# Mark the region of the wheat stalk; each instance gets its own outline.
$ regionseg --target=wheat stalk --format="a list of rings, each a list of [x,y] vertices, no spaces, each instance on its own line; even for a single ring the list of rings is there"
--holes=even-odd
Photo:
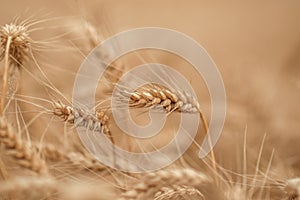
[[[133,200],[146,199],[153,198],[155,194],[161,190],[161,188],[166,187],[172,188],[175,185],[200,188],[202,186],[211,182],[210,178],[203,174],[195,171],[191,169],[185,168],[186,169],[166,170],[161,170],[157,172],[149,173],[144,175],[140,182],[135,183],[132,188],[125,192],[119,200]]]
[[[20,166],[31,169],[39,174],[46,174],[48,173],[48,169],[46,165],[44,160],[42,159],[41,158],[35,148],[33,148],[27,143],[18,135],[14,132],[11,125],[7,123],[5,119],[2,116],[0,119],[0,142],[3,143],[9,155],[10,155],[15,158]]]

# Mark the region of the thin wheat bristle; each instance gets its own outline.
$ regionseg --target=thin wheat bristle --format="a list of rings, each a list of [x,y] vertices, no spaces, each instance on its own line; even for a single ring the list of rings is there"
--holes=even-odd
[[[46,174],[48,173],[48,169],[46,164],[44,160],[40,157],[38,153],[35,149],[30,147],[27,143],[14,132],[10,124],[7,123],[5,119],[2,116],[0,119],[0,142],[3,143],[7,151],[7,153],[16,159],[18,164],[23,167],[28,168],[38,173],[39,174]]]

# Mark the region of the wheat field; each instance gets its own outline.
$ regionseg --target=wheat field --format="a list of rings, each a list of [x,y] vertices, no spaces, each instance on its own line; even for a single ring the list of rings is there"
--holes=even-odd
[[[195,0],[183,1],[139,1],[135,0],[127,1],[105,0],[76,1],[72,0],[56,1],[44,0],[6,1],[2,0],[0,10],[0,89],[1,93],[0,108],[0,200],[21,199],[104,200],[149,200],[186,199],[197,200],[300,200],[300,156],[299,152],[300,88],[300,1],[204,2]],[[83,62],[97,46],[108,38],[123,31],[144,27],[160,27],[175,30],[192,38],[204,47],[220,71],[226,92],[226,119],[221,135],[213,149],[203,160],[198,157],[199,146],[207,135],[212,113],[210,94],[205,81],[186,60],[172,53],[155,49],[142,49],[120,56],[111,63],[97,83],[94,100],[96,104],[92,113],[87,107],[72,100],[76,78],[86,76],[78,72]],[[192,116],[200,116],[200,125],[193,141],[181,157],[168,165],[152,171],[137,173],[120,170],[134,168],[134,164],[123,160],[117,155],[104,147],[99,147],[105,157],[115,167],[111,167],[99,161],[85,144],[77,130],[84,130],[89,139],[106,139],[119,148],[133,153],[146,153],[161,149],[174,138],[179,127],[182,113]],[[174,69],[184,76],[196,93],[191,94],[165,71],[147,72],[148,76],[156,76],[167,85],[145,84],[130,91],[129,85],[144,78],[137,75],[122,83],[122,77],[136,66],[146,63],[161,63]],[[126,125],[130,119],[141,126],[146,126],[151,120],[148,113],[158,107],[157,112],[167,114],[164,126],[156,136],[139,139],[129,136],[117,125],[121,120]],[[126,109],[126,98],[130,98],[128,116],[121,116],[120,121],[114,118],[113,112]],[[102,56],[109,57],[118,46],[106,48]],[[164,160],[156,156],[148,165],[158,165]],[[111,102],[116,91],[117,105]],[[84,92],[88,91],[88,85],[80,85]],[[139,132],[143,137],[147,133]]]

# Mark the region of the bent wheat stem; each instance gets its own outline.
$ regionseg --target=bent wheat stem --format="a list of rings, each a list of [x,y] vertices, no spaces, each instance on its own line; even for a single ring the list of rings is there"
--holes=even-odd
[[[212,148],[212,145],[211,139],[210,135],[208,131],[209,131],[207,122],[205,117],[202,111],[199,110],[200,116],[205,132],[206,136],[207,134],[209,144],[211,148]],[[213,169],[217,172],[216,162],[215,155],[213,149],[212,149],[211,149],[210,153],[212,165]]]

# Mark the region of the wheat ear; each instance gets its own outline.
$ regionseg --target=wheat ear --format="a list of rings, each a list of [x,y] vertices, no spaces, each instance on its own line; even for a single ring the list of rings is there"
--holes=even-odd
[[[30,46],[30,39],[27,32],[27,27],[20,25],[11,24],[7,24],[5,25],[0,27],[0,44],[1,50],[0,55],[0,59],[1,61],[4,57],[4,72],[2,82],[2,93],[0,105],[0,115],[2,115],[5,104],[7,85],[9,66],[11,64],[17,66],[21,66],[24,60],[28,55],[28,50]]]
[[[71,124],[75,125],[75,127],[84,127],[88,129],[89,130],[96,131],[100,131],[107,135],[112,141],[113,143],[113,139],[110,131],[108,126],[109,118],[103,111],[99,110],[94,114],[92,114],[82,109],[76,108],[71,107],[64,104],[60,101],[53,103],[54,107],[53,112],[53,114],[59,117],[65,121]]]
[[[202,186],[211,182],[210,178],[203,174],[195,171],[191,169],[185,168],[186,169],[166,170],[162,170],[157,172],[149,173],[144,175],[141,181],[134,184],[132,188],[125,192],[119,200],[133,200],[146,199],[150,199],[154,197],[155,193],[159,192],[161,188],[166,187],[171,188],[175,185],[185,186],[190,187],[194,187],[198,188]]]
[[[171,188],[167,187],[160,188],[162,189],[154,195],[154,200],[168,200],[185,199],[190,199],[190,200],[194,199],[203,200],[205,199],[203,195],[199,190],[192,187],[180,186],[176,185],[172,187]]]
[[[60,184],[54,180],[49,178],[50,177],[21,177],[23,178],[18,177],[18,178],[13,179],[0,183],[0,191],[2,194],[4,198],[4,196],[11,197],[9,196],[14,197],[11,199],[50,199],[48,198],[51,194],[53,196],[54,193],[59,191],[59,186]]]
[[[199,104],[195,98],[186,93],[177,91],[176,92],[165,87],[157,84],[148,84],[139,88],[132,92],[129,92],[125,90],[121,93],[126,97],[130,97],[129,106],[132,107],[153,107],[159,105],[163,107],[166,112],[171,112],[176,111],[194,113],[199,111]]]
[[[14,132],[11,125],[7,123],[5,119],[2,116],[0,119],[0,142],[4,144],[4,145],[7,150],[8,154],[15,158],[20,166],[31,169],[39,174],[46,174],[48,173],[48,169],[46,165],[44,160],[40,157],[38,152],[33,147],[29,146],[27,142],[24,142],[21,137]]]
[[[164,86],[157,84],[146,84],[132,92],[129,92],[125,90],[121,92],[122,95],[130,98],[129,103],[130,107],[140,108],[145,107],[149,108],[150,107],[154,107],[159,105],[163,107],[166,112],[169,113],[176,111],[180,112],[193,113],[199,113],[205,132],[208,137],[209,145],[212,146],[210,135],[208,133],[208,126],[207,121],[203,113],[200,108],[199,104],[195,97],[185,92],[178,91],[172,90]],[[210,153],[213,168],[217,172],[215,156],[212,149]]]
[[[114,190],[110,185],[101,181],[92,181],[92,184],[85,179],[78,180],[78,182],[73,180],[61,181],[47,177],[17,177],[17,178],[2,182],[0,182],[0,187],[1,199],[21,199],[32,200],[43,199],[52,200],[56,199],[65,200],[100,200],[115,199]]]
[[[93,157],[86,153],[70,152],[60,149],[53,145],[49,143],[45,143],[40,150],[40,151],[47,160],[58,161],[68,161],[75,165],[78,165],[84,168],[84,169],[88,169],[94,171],[102,171],[106,169],[106,167],[101,164],[95,159]]]

